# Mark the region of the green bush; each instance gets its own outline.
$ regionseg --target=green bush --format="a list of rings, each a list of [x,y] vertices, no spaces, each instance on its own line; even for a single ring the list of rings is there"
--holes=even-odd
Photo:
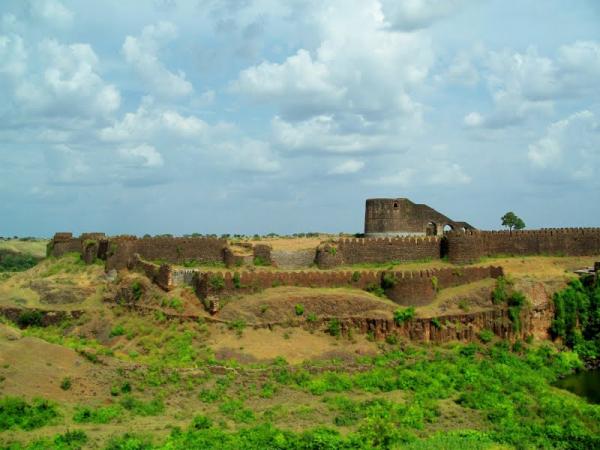
[[[236,289],[240,289],[241,287],[241,279],[240,274],[239,272],[235,272],[232,278],[232,280],[233,284]]]
[[[17,253],[7,250],[0,249],[0,272],[18,272],[25,271],[35,266],[39,262],[38,258],[28,254]]]
[[[337,319],[332,319],[328,321],[327,332],[332,336],[338,337],[341,333],[341,324],[339,320]]]
[[[351,278],[351,281],[356,283],[357,282],[359,281],[361,277],[361,273],[358,271],[354,271]]]
[[[61,389],[66,391],[70,389],[72,385],[71,379],[68,377],[66,377],[62,379],[60,386]]]
[[[139,301],[143,294],[143,288],[142,284],[138,281],[134,281],[131,286],[132,296],[134,300],[135,301]]]
[[[131,395],[126,395],[120,400],[119,404],[125,409],[136,415],[145,416],[154,416],[158,415],[164,411],[164,405],[163,401],[159,398],[155,398],[147,402],[136,398]]]
[[[43,318],[44,316],[42,312],[37,310],[25,310],[19,314],[17,320],[17,324],[22,328],[26,328],[32,326],[41,327],[43,324]]]
[[[114,421],[122,415],[122,408],[118,405],[110,405],[112,406],[99,407],[95,408],[88,406],[78,406],[73,417],[73,421],[79,423],[87,423],[106,424]]]
[[[295,314],[298,316],[300,316],[304,314],[304,306],[301,304],[296,304],[294,308],[295,310]]]
[[[442,325],[439,319],[437,318],[433,318],[432,317],[431,322],[437,330],[442,328]]]
[[[375,283],[371,283],[366,286],[365,290],[379,297],[385,297],[385,292],[383,288],[379,285]]]
[[[478,336],[480,340],[484,343],[488,343],[492,340],[495,335],[494,334],[491,330],[487,329],[484,329],[479,332]]]
[[[210,286],[213,290],[218,291],[223,290],[225,287],[225,281],[223,275],[219,273],[214,273],[216,274],[211,274],[208,281]]]
[[[25,430],[32,430],[46,425],[54,421],[59,415],[57,408],[54,403],[44,399],[36,398],[29,403],[20,397],[0,397],[0,431],[19,428]]]
[[[394,273],[384,273],[383,277],[382,278],[381,286],[384,290],[393,288],[397,283],[397,280]]]
[[[125,329],[122,324],[119,324],[112,328],[111,332],[110,333],[110,337],[122,336],[123,335],[126,333]]]
[[[254,256],[253,262],[254,266],[267,266],[269,265],[267,261],[262,257],[260,256],[256,256],[255,258]]]
[[[412,306],[404,309],[400,308],[399,308],[394,311],[394,320],[397,325],[401,325],[404,323],[413,319],[415,314],[415,310]]]

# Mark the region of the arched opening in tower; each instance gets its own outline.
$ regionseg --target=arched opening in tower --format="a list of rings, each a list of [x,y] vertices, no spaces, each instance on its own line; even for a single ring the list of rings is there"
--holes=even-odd
[[[424,233],[428,236],[436,236],[437,234],[437,225],[433,222],[429,222],[426,227],[426,233]]]

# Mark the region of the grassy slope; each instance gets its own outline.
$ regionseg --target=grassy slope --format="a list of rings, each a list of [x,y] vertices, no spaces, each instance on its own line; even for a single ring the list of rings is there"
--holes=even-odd
[[[11,251],[17,253],[29,254],[38,258],[42,258],[46,256],[46,248],[48,241],[46,240],[24,241],[16,239],[6,240],[0,240],[0,250],[6,249]]]
[[[28,442],[76,428],[87,431],[90,448],[104,446],[112,435],[120,435],[132,430],[152,436],[156,443],[167,438],[172,426],[188,427],[192,417],[200,413],[211,418],[215,429],[232,431],[266,423],[297,432],[323,425],[345,434],[364,433],[374,423],[359,412],[370,408],[368,401],[392,401],[385,409],[401,408],[396,418],[381,418],[385,430],[396,429],[432,443],[413,448],[513,448],[520,439],[537,439],[538,445],[548,446],[547,429],[561,437],[557,429],[567,423],[580,433],[599,432],[600,411],[574,396],[549,386],[558,373],[569,370],[570,363],[545,355],[540,342],[513,353],[495,349],[494,343],[482,348],[476,358],[459,356],[463,372],[453,373],[462,346],[412,346],[405,344],[383,344],[368,341],[364,335],[338,339],[323,333],[283,327],[271,329],[230,329],[226,325],[171,321],[158,314],[143,316],[127,309],[110,307],[100,301],[102,286],[106,286],[101,266],[83,266],[74,255],[49,261],[0,284],[0,300],[2,304],[16,292],[29,295],[27,305],[44,307],[36,293],[24,286],[34,280],[48,280],[64,287],[93,285],[99,289],[79,305],[59,305],[52,308],[86,307],[90,312],[81,321],[58,327],[26,330],[20,340],[11,327],[0,336],[0,395],[43,396],[57,401],[62,415],[54,424],[33,431],[13,430],[0,432],[0,443]],[[77,424],[72,419],[77,405],[117,406],[125,394],[111,395],[111,388],[122,386],[125,381],[134,385],[133,396],[146,402],[162,397],[166,409],[150,417],[124,409],[106,424]],[[587,265],[595,258],[566,258],[536,257],[495,259],[484,264],[503,264],[511,277],[529,282],[567,278],[565,271]],[[306,288],[276,288],[252,297],[257,306],[268,300],[273,305],[284,303],[286,313],[293,314],[293,305],[308,294]],[[179,313],[191,312],[185,289],[167,294],[152,289],[146,304]],[[299,377],[281,377],[271,362],[279,355],[294,365],[303,362],[316,369]],[[449,437],[446,443],[434,433],[455,430],[484,430],[473,445],[470,437]],[[461,287],[440,294],[439,304],[469,294]],[[65,375],[71,377],[73,386],[67,392],[57,387]],[[307,289],[312,294],[322,295],[345,290]],[[386,364],[403,367],[401,371],[379,372]],[[334,367],[337,375],[320,375],[323,366]],[[91,363],[84,354],[98,354],[102,363]],[[183,306],[169,307],[174,297],[183,300]],[[389,303],[365,293],[368,301]],[[206,366],[216,363],[224,368],[215,371]],[[360,379],[358,370],[373,373]],[[401,409],[409,403],[414,409]],[[490,442],[503,442],[504,447]]]

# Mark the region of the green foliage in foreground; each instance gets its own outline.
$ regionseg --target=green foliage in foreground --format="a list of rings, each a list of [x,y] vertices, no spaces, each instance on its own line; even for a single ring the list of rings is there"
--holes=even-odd
[[[30,404],[21,398],[13,397],[0,398],[0,431],[19,428],[25,430],[30,430],[44,426],[51,422],[59,416],[56,406],[47,400],[41,399],[34,399]]]
[[[63,434],[58,434],[52,438],[46,438],[37,440],[26,446],[21,445],[16,443],[5,448],[8,450],[46,450],[50,449],[57,450],[77,450],[83,448],[84,444],[86,444],[88,440],[86,433],[80,430],[76,430],[74,431],[68,431]]]
[[[600,279],[594,284],[588,282],[585,287],[578,278],[570,282],[567,288],[555,294],[553,298],[555,309],[555,316],[551,326],[551,331],[555,337],[561,337],[566,345],[573,349],[584,359],[591,360],[600,358]]]

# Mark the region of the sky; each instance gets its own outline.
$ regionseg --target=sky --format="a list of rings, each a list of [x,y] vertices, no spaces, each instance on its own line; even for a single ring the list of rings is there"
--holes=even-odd
[[[529,227],[600,226],[600,2],[593,0],[172,0],[136,1],[2,0],[0,4],[0,236],[50,236],[57,231],[101,231],[111,234],[261,233],[362,232],[367,197],[406,197],[482,229],[499,229],[501,215],[512,209]]]

